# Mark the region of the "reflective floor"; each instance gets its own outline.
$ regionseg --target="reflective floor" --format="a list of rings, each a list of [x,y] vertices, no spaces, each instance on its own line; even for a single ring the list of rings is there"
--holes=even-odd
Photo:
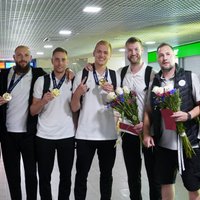
[[[118,145],[117,150],[117,156],[114,169],[113,172],[113,185],[112,200],[128,200],[129,198],[129,193],[128,189],[126,173],[122,155],[121,145]],[[99,182],[98,184],[99,175],[98,162],[97,157],[95,157],[90,171],[88,179],[88,183],[87,200],[96,200],[100,199],[99,194]],[[2,159],[0,159],[0,200],[10,200],[9,190],[8,187],[3,166]],[[55,163],[54,168],[52,176],[52,186],[53,200],[57,200],[58,182],[59,173],[58,172],[58,168],[56,162]],[[181,182],[180,176],[178,174],[177,178],[176,189],[176,200],[187,200],[187,193],[184,188]],[[143,200],[149,200],[148,195],[148,186],[146,174],[144,167],[143,166],[142,173],[142,192]],[[23,194],[25,194],[24,183],[24,177],[22,172],[22,186]],[[74,200],[73,194],[73,190],[74,184],[72,184],[71,200]],[[72,180],[74,183],[75,166],[73,169],[73,173]],[[23,200],[25,200],[25,195],[23,195]],[[38,200],[40,199],[38,194]],[[23,170],[23,166],[22,164],[22,168]]]

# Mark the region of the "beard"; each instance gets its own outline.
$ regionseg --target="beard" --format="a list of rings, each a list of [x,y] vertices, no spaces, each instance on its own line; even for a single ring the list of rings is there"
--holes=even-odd
[[[30,67],[30,63],[29,63],[24,67],[23,67],[18,63],[17,62],[14,68],[14,71],[17,73],[27,73],[29,71]]]
[[[136,59],[135,60],[133,56],[132,56],[128,58],[129,62],[133,65],[140,64],[141,62],[141,57],[139,57]]]
[[[163,66],[161,66],[162,71],[166,72],[170,72],[173,68],[173,66],[171,66],[168,68],[167,68]]]

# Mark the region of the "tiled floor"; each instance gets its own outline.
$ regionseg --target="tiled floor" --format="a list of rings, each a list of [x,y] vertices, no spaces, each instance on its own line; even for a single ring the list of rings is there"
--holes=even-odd
[[[122,146],[118,145],[117,150],[117,156],[115,165],[113,173],[113,187],[112,200],[128,200],[129,198],[129,193],[127,183],[126,173],[125,169],[122,154],[121,147]],[[99,176],[98,163],[97,156],[93,161],[92,167],[88,178],[88,183],[87,200],[98,200],[99,198],[99,187],[98,180]],[[2,161],[2,159],[0,159],[0,200],[10,200],[9,192]],[[187,193],[183,187],[181,181],[179,174],[177,178],[176,189],[176,200],[187,200]],[[58,177],[59,177],[57,164],[55,163],[54,170],[52,176],[52,191],[54,200],[58,199],[57,198],[58,184]],[[148,200],[148,186],[146,174],[146,173],[143,167],[142,172],[142,190],[143,200]],[[24,184],[24,176],[22,176],[22,186],[23,194],[25,193]],[[74,200],[73,193],[73,183],[72,185],[71,200]],[[73,172],[72,181],[74,180],[75,168],[73,168]],[[25,197],[22,199],[25,200]]]

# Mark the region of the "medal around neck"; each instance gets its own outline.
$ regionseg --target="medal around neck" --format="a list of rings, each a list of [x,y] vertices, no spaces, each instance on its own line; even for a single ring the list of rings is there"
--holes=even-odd
[[[99,86],[103,87],[102,86],[106,83],[106,80],[103,78],[102,77],[99,81]]]
[[[3,100],[10,101],[12,99],[12,95],[10,93],[6,92],[7,93],[4,93],[2,97],[5,99]]]
[[[54,88],[51,92],[54,97],[58,97],[60,94],[60,90],[56,88]]]

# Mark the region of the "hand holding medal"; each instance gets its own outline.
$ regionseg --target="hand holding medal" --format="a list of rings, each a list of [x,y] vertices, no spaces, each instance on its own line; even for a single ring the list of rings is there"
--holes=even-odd
[[[7,92],[2,95],[4,96],[2,96],[5,101],[10,101],[12,99],[12,95],[9,93]]]
[[[114,89],[113,85],[108,82],[106,82],[101,86],[104,91],[108,92],[112,92]]]
[[[56,88],[54,88],[51,92],[51,93],[53,96],[54,97],[58,97],[60,94],[60,90]]]
[[[8,101],[3,98],[5,97],[1,96],[0,97],[0,106],[1,106],[7,103]]]
[[[62,85],[66,77],[66,75],[64,74],[57,85],[56,80],[54,72],[53,71],[51,75],[52,77],[53,84],[53,88],[51,92],[51,93],[53,96],[54,97],[58,97],[60,94],[60,88]]]

